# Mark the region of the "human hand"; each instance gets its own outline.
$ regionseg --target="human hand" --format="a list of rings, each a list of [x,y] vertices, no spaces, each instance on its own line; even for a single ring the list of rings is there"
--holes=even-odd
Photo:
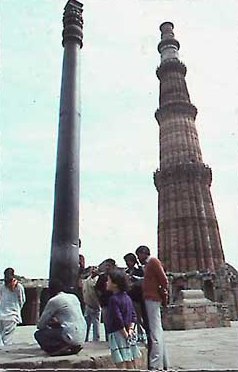
[[[135,332],[134,329],[135,328],[130,327],[128,330],[128,336],[133,336]]]
[[[135,330],[131,328],[130,330],[129,328],[127,341],[129,344],[130,345],[135,345],[137,341],[137,336],[135,331],[133,331]]]

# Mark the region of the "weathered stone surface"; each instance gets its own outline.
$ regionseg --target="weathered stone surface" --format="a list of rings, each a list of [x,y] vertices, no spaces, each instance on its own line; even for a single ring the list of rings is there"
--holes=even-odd
[[[231,327],[210,328],[175,331],[165,331],[165,340],[168,350],[171,363],[171,368],[178,370],[210,371],[211,372],[226,370],[230,372],[232,370],[238,370],[237,343],[238,339],[238,322],[233,322]],[[27,370],[37,370],[42,371],[42,369],[53,370],[57,370],[62,369],[66,371],[74,369],[79,370],[94,370],[98,368],[102,370],[114,370],[114,366],[106,364],[110,358],[110,352],[105,342],[95,343],[91,342],[85,345],[84,349],[77,356],[59,357],[50,357],[42,352],[33,340],[32,335],[35,327],[29,326],[25,327],[17,327],[13,345],[4,349],[0,349],[0,368],[17,371],[19,368]],[[90,364],[92,359],[101,361],[94,365]],[[25,363],[32,361],[31,365]],[[146,348],[142,350],[146,354]],[[89,364],[85,365],[88,359]],[[62,360],[68,364],[63,364]],[[46,364],[47,360],[51,363]]]

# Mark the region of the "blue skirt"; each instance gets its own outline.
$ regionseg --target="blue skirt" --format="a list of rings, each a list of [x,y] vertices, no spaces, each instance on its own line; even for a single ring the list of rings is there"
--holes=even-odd
[[[108,341],[111,352],[112,359],[115,364],[116,364],[128,361],[132,361],[141,357],[141,353],[138,346],[133,342],[131,342],[123,337],[123,336],[120,331],[115,331],[117,332],[110,333],[108,336]]]

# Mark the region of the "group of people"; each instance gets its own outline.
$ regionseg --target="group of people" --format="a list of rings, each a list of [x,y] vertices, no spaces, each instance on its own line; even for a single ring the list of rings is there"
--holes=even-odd
[[[118,368],[136,368],[140,362],[141,354],[137,341],[146,341],[148,349],[148,369],[153,370],[168,369],[168,358],[163,336],[163,331],[161,319],[161,306],[166,306],[168,285],[168,280],[160,260],[150,255],[150,249],[146,246],[139,246],[135,253],[129,253],[124,256],[127,269],[118,268],[114,259],[110,258],[105,260],[99,267],[92,267],[85,269],[81,263],[79,270],[79,291],[73,294],[65,292],[63,284],[57,280],[51,280],[49,288],[50,297],[41,315],[37,325],[37,329],[34,335],[42,349],[51,355],[59,355],[76,354],[82,349],[84,342],[89,341],[91,325],[93,329],[93,341],[100,341],[100,320],[104,323],[106,340],[110,346],[112,360]],[[9,328],[11,336],[17,323],[21,322],[20,313],[25,300],[24,288],[18,282],[9,286],[9,267],[4,274],[4,283],[0,291],[0,328],[1,342],[9,345]],[[17,316],[8,323],[4,318],[4,305],[13,293],[17,307]],[[14,278],[14,270],[10,276],[12,281]]]

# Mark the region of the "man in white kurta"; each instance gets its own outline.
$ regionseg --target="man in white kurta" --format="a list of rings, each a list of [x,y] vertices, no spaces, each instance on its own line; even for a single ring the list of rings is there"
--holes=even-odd
[[[22,307],[25,302],[25,293],[24,288],[14,277],[14,270],[11,268],[7,268],[4,273],[4,284],[0,288],[0,346],[4,345],[8,345],[12,344],[12,337],[17,325],[22,322],[21,311]]]

